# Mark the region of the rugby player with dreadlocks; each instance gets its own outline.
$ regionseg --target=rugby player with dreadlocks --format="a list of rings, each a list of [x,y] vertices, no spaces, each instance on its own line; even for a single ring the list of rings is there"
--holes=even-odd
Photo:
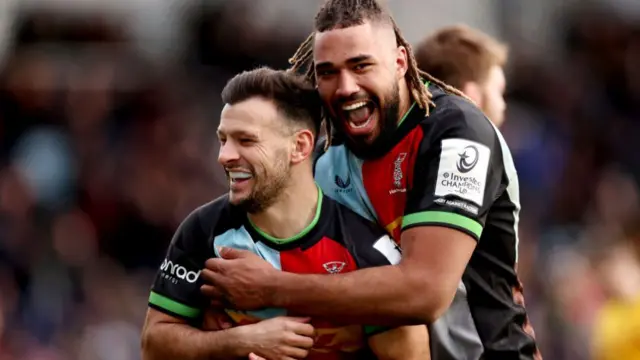
[[[385,266],[329,276],[295,274],[277,271],[252,253],[230,249],[221,250],[221,259],[208,259],[202,274],[205,283],[201,290],[212,299],[245,310],[273,307],[288,308],[291,312],[349,322],[385,325],[429,324],[432,359],[534,359],[540,357],[521,297],[522,290],[515,268],[517,261],[519,204],[518,181],[510,151],[500,133],[475,104],[459,91],[418,70],[412,51],[389,12],[374,0],[328,0],[316,16],[314,33],[305,41],[292,59],[293,71],[305,73],[316,86],[325,106],[329,137],[315,163],[315,179],[326,194],[359,214],[384,226],[402,246],[403,258],[397,266]]]

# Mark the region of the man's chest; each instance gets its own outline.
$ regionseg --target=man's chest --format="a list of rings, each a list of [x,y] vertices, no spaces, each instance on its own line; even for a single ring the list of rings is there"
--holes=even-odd
[[[410,134],[383,157],[377,159],[365,161],[354,156],[343,146],[333,146],[318,159],[315,168],[315,180],[327,195],[362,216],[383,226],[391,236],[399,242],[400,236],[400,228],[410,190],[412,187],[414,170],[421,136]]]
[[[253,231],[244,226],[237,229],[232,229],[214,237],[213,242],[214,249],[221,246],[250,251],[254,253],[271,264],[274,268],[284,271],[305,274],[334,274],[345,273],[357,270],[358,265],[353,255],[347,248],[337,241],[325,236],[320,237],[317,241],[313,240],[299,246],[280,246],[270,245],[256,237]],[[320,360],[340,360],[344,358],[351,359],[356,357],[349,355],[363,348],[365,341],[362,325],[341,324],[319,318],[312,318],[311,323],[317,331],[313,349],[309,358]],[[236,326],[240,326],[254,324],[264,320],[280,316],[295,316],[299,315],[280,308],[268,308],[252,311],[242,311],[231,309],[224,309]]]

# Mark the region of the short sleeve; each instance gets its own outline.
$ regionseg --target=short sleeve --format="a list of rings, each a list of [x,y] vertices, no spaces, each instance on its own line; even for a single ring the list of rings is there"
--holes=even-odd
[[[504,175],[503,155],[497,131],[481,111],[471,104],[457,98],[455,103],[431,115],[437,123],[433,125],[432,131],[424,138],[415,164],[413,185],[409,192],[402,225],[403,230],[418,226],[434,225],[450,227],[465,232],[478,241],[481,236],[488,212],[494,202],[505,188]]]
[[[201,294],[200,289],[202,282],[200,274],[208,257],[213,257],[213,251],[208,248],[208,237],[200,223],[198,209],[188,216],[178,228],[172,239],[165,258],[159,268],[152,287],[149,299],[149,306],[170,315],[189,320],[200,318],[207,303],[205,297]]]

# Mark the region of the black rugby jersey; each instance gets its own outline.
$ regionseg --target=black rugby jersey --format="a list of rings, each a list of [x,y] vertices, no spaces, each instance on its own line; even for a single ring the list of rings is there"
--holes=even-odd
[[[149,298],[149,306],[165,313],[188,320],[193,326],[199,326],[201,316],[208,305],[208,299],[201,294],[200,288],[203,283],[199,276],[206,260],[217,255],[217,249],[221,246],[251,251],[263,258],[276,268],[285,271],[309,274],[335,274],[344,273],[367,267],[397,264],[401,256],[399,248],[383,229],[326,196],[319,190],[318,208],[312,223],[296,236],[288,239],[276,239],[263,232],[253,225],[243,210],[230,204],[226,195],[197,209],[188,216],[179,227],[172,240],[165,259],[159,269]],[[358,354],[358,358],[368,358],[368,351],[364,346],[366,337],[384,330],[386,328],[334,323],[321,319],[311,319],[318,335],[309,358],[322,360],[345,359],[344,353]],[[236,325],[252,324],[272,317],[289,315],[285,309],[270,308],[256,311],[239,311],[228,309],[228,313]]]
[[[389,144],[382,156],[372,159],[359,159],[337,138],[325,152],[323,141],[318,144],[314,168],[316,181],[329,196],[362,216],[383,226],[394,239],[400,242],[401,231],[412,227],[427,225],[445,226],[467,233],[479,242],[467,267],[451,307],[440,319],[430,326],[432,359],[527,359],[539,356],[533,333],[525,311],[521,285],[515,269],[518,251],[519,188],[517,175],[509,149],[501,134],[477,107],[461,97],[446,93],[437,86],[429,85],[436,106],[431,108],[429,116],[425,116],[425,111],[414,104],[399,124],[393,142]]]

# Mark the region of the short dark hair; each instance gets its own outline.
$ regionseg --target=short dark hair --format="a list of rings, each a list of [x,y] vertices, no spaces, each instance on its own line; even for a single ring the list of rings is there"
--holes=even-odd
[[[496,65],[504,67],[508,56],[508,50],[507,46],[483,32],[464,25],[454,25],[441,28],[420,42],[415,51],[415,56],[419,69],[428,72],[449,84],[461,89],[467,81],[481,82],[486,79],[491,68]]]
[[[231,105],[256,97],[261,97],[274,102],[278,110],[289,120],[298,125],[302,125],[306,128],[313,130],[314,135],[318,135],[322,120],[322,102],[314,86],[303,77],[290,71],[277,70],[266,67],[262,67],[242,72],[228,81],[221,94],[223,103]]]
[[[330,30],[346,28],[362,25],[367,21],[380,22],[394,26],[391,15],[384,5],[375,0],[338,0],[336,1],[327,1],[316,15],[315,20],[315,31],[320,32],[324,32]],[[398,36],[398,43],[403,42]]]

